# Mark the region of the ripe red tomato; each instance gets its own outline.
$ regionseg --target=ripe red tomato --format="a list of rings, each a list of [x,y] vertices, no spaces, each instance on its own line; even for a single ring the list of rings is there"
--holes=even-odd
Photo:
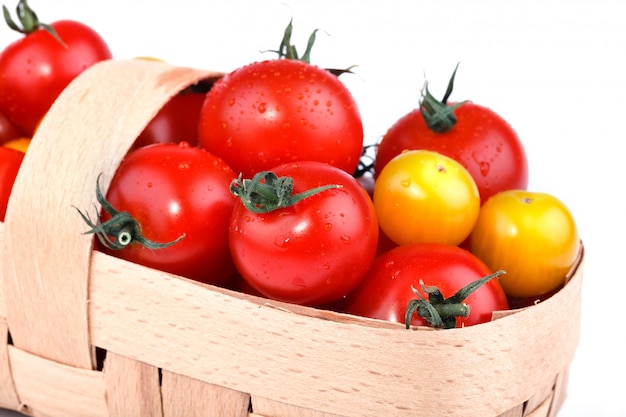
[[[90,27],[77,21],[63,20],[50,24],[60,39],[62,43],[41,26],[36,17],[33,22],[33,13],[23,0],[19,0],[24,14],[20,19],[24,27],[21,31],[27,35],[7,46],[0,55],[0,110],[28,137],[32,137],[36,127],[61,91],[81,72],[97,62],[112,58],[112,54],[104,40]]]
[[[110,237],[110,243],[102,239],[98,240],[98,248],[104,252],[133,262],[211,284],[222,285],[228,282],[235,272],[228,245],[228,229],[230,215],[236,199],[230,194],[229,186],[236,174],[225,162],[206,151],[183,142],[179,144],[157,144],[135,149],[122,161],[112,180],[106,198],[111,207],[121,213],[127,212],[139,225],[140,238],[123,233],[123,227],[117,227],[115,222],[108,227],[100,227],[100,238]],[[141,243],[141,236],[152,242],[171,245],[156,249]],[[100,220],[104,225],[112,216],[104,209]],[[130,224],[125,230],[133,232],[134,225]]]
[[[407,149],[425,149],[438,152],[457,160],[470,172],[476,183],[483,203],[491,196],[501,191],[509,189],[526,189],[528,182],[528,163],[524,148],[516,133],[507,121],[489,108],[470,102],[447,104],[446,99],[438,103],[425,88],[425,94],[419,108],[408,113],[395,122],[385,134],[379,144],[374,168],[376,177],[392,158]],[[437,124],[441,119],[445,120],[449,123]],[[429,116],[437,115],[431,122]]]
[[[14,182],[24,157],[24,153],[17,150],[2,146],[0,146],[0,221],[4,221],[8,202],[10,197]]]
[[[298,194],[321,186],[340,185],[314,194],[291,205],[287,204],[265,213],[254,212],[247,208],[241,200],[236,203],[231,217],[230,236],[230,247],[237,269],[243,278],[259,292],[270,298],[294,303],[319,306],[337,300],[352,290],[364,276],[377,251],[378,225],[373,203],[364,189],[351,175],[338,168],[316,161],[283,164],[271,171],[280,178],[270,184],[282,183],[288,191],[290,183],[283,183],[287,177],[292,180],[293,194]],[[245,179],[243,189],[239,180],[236,187],[246,197],[248,184]],[[269,178],[265,178],[263,184],[268,184]],[[274,196],[281,194],[274,191]]]
[[[200,111],[206,94],[194,93],[189,93],[182,93],[172,97],[149,123],[136,140],[134,146],[139,147],[159,143],[177,143],[183,141],[187,142],[193,146],[197,146],[198,142],[198,127]]]
[[[23,136],[17,127],[0,111],[0,145],[8,141],[19,138]]]
[[[411,288],[417,289],[424,297],[428,298],[421,286],[420,279],[427,286],[436,286],[446,298],[453,296],[458,290],[475,281],[492,274],[491,270],[480,260],[469,252],[456,246],[437,243],[415,243],[397,247],[377,257],[363,280],[347,298],[344,305],[345,312],[356,315],[395,322],[405,323],[405,315],[409,302],[416,297]],[[456,317],[456,327],[468,326],[490,321],[493,311],[508,309],[508,301],[498,279],[491,279],[468,296],[464,301],[470,308],[469,317]],[[410,320],[411,325],[428,326],[428,322],[415,313]]]
[[[217,81],[207,95],[201,112],[199,130],[199,145],[225,160],[237,172],[243,173],[244,178],[250,178],[258,172],[268,170],[282,163],[306,160],[325,162],[352,174],[359,163],[363,145],[363,126],[357,106],[352,95],[337,77],[328,71],[302,61],[289,59],[275,59],[250,64],[236,70]]]

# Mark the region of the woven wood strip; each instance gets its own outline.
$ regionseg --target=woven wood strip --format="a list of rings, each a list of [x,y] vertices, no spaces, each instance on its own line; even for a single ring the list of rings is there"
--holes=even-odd
[[[162,379],[163,417],[177,417],[181,416],[190,417],[222,416],[235,417],[247,417],[250,400],[249,395],[216,385],[206,383],[178,374],[163,370]]]
[[[216,74],[208,71],[180,68],[153,61],[136,60],[129,65],[123,61],[106,61],[95,65],[76,78],[62,93],[40,125],[17,176],[6,214],[3,250],[12,255],[3,259],[2,278],[5,296],[9,327],[15,344],[27,351],[59,362],[87,369],[91,368],[93,359],[88,334],[87,302],[89,262],[92,245],[92,236],[80,236],[86,227],[72,206],[84,209],[94,206],[96,177],[103,172],[102,183],[105,190],[120,161],[142,130],[168,99],[186,86]]]
[[[0,317],[0,407],[11,409],[18,409],[20,404],[13,382],[13,378],[11,372],[11,368],[9,359],[8,344],[8,326],[4,317]]]
[[[258,415],[276,417],[291,417],[295,416],[302,417],[342,417],[335,414],[330,414],[315,410],[307,409],[265,398],[259,397],[252,397],[252,407],[254,411],[254,416]],[[354,410],[353,415],[359,415],[359,410]]]
[[[109,417],[162,417],[162,412],[159,375],[159,369],[108,351],[103,371]]]
[[[564,289],[544,303],[484,325],[438,332],[406,331],[402,329],[370,327],[365,319],[341,323],[343,315],[335,315],[335,321],[291,313],[288,304],[278,308],[255,303],[253,297],[246,298],[176,277],[96,253],[92,260],[91,311],[91,332],[94,344],[179,374],[281,402],[334,414],[349,415],[358,409],[361,416],[396,414],[402,410],[423,410],[433,417],[439,409],[451,408],[450,415],[477,416],[497,415],[529,399],[537,388],[551,380],[571,363],[579,335],[580,304],[570,300],[579,300],[582,279],[580,270]],[[560,349],[554,349],[553,336],[559,335]],[[447,387],[456,387],[443,398]],[[395,355],[381,355],[381,351],[391,351]],[[458,389],[459,377],[466,383]],[[283,389],[289,380],[290,390]]]
[[[50,417],[109,417],[105,398],[105,386],[100,372],[81,369],[54,362],[26,352],[9,345],[10,364],[14,381],[22,406],[20,411],[25,414]]]

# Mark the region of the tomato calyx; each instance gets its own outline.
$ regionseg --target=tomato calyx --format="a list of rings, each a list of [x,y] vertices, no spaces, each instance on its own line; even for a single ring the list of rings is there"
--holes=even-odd
[[[423,116],[425,122],[429,129],[437,133],[444,133],[449,131],[453,128],[457,121],[454,111],[468,101],[464,101],[450,105],[446,103],[453,90],[455,76],[458,68],[458,63],[450,79],[443,99],[439,101],[431,94],[428,88],[428,82],[426,81],[422,90],[420,104],[420,110]]]
[[[101,192],[99,184],[100,174],[97,179],[96,190],[96,198],[103,208],[112,218],[103,223],[98,219],[95,224],[89,216],[77,208],[76,209],[84,221],[92,228],[82,234],[95,234],[102,245],[109,249],[116,250],[120,250],[135,242],[149,249],[162,249],[173,245],[185,238],[185,233],[172,241],[164,243],[155,242],[147,239],[142,235],[140,223],[127,212],[120,212],[113,207],[106,199]],[[111,236],[115,237],[113,240]]]
[[[302,200],[330,189],[342,187],[341,185],[333,184],[317,187],[308,190],[297,194],[293,194],[293,179],[290,177],[278,177],[273,171],[263,171],[258,173],[251,179],[242,179],[242,175],[232,181],[230,186],[230,190],[232,194],[240,199],[245,207],[250,211],[254,213],[266,213],[283,208],[292,206]]]
[[[418,290],[411,286],[411,290],[416,294],[417,298],[410,300],[407,306],[405,317],[405,324],[407,329],[409,329],[412,316],[416,313],[433,327],[436,328],[448,329],[456,327],[456,317],[468,317],[470,313],[470,306],[462,302],[472,293],[492,279],[506,272],[500,270],[472,282],[459,290],[452,296],[445,298],[437,286],[426,286],[421,278],[419,281],[422,291],[428,295],[428,300]]]
[[[306,48],[303,55],[299,56],[296,46],[291,43],[291,37],[293,30],[293,19],[290,20],[284,31],[283,37],[278,50],[271,50],[268,52],[275,52],[279,57],[279,59],[288,59],[301,61],[310,64],[311,62],[310,57],[311,51],[315,43],[317,33],[320,29],[313,30],[308,39]],[[356,66],[354,65],[344,69],[328,68],[325,70],[338,77],[345,73],[352,73],[352,69]]]
[[[16,13],[20,23],[21,27],[13,21],[6,6],[3,5],[4,18],[8,26],[12,29],[20,33],[27,35],[40,29],[44,29],[51,35],[65,48],[67,48],[67,46],[57,33],[54,28],[50,25],[39,21],[39,18],[32,8],[28,5],[27,0],[20,0],[16,8]]]

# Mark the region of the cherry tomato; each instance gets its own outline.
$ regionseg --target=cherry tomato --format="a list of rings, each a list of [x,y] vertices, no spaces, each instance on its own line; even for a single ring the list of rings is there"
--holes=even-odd
[[[49,25],[59,37],[56,38],[44,28],[24,0],[20,0],[18,10],[23,10],[20,19],[24,27],[21,31],[26,35],[6,47],[0,55],[0,112],[4,113],[27,137],[32,137],[36,127],[61,91],[81,72],[97,62],[112,58],[112,54],[102,37],[91,28],[80,22],[68,20],[62,20]]]
[[[22,137],[22,134],[16,126],[0,111],[0,145],[10,140]]]
[[[447,97],[441,102],[437,102],[425,87],[425,94],[419,108],[408,113],[395,122],[385,134],[379,144],[374,168],[376,177],[393,157],[407,149],[426,149],[444,154],[458,161],[470,172],[476,183],[483,203],[491,196],[506,189],[526,189],[528,182],[528,164],[525,151],[517,134],[507,121],[489,108],[470,102],[446,104]],[[443,119],[446,123],[438,123]]]
[[[17,150],[2,146],[0,146],[0,221],[4,221],[8,202],[10,197],[14,182],[24,157],[24,153]]]
[[[429,295],[423,290],[420,279],[426,287],[436,286],[447,299],[467,285],[492,274],[491,270],[479,259],[468,251],[455,246],[436,243],[416,243],[397,247],[377,257],[363,280],[346,299],[343,310],[350,314],[395,322],[405,323],[406,311],[410,301],[417,297],[412,288],[416,289],[425,299]],[[453,323],[458,327],[474,325],[490,321],[493,311],[505,310],[509,308],[506,296],[497,278],[490,280],[469,295],[462,301],[470,308],[468,317],[457,316]],[[409,324],[416,326],[428,326],[429,322],[417,314],[413,314]]]
[[[480,199],[476,185],[468,171],[458,162],[440,153],[423,150],[414,150],[404,152],[392,159],[380,173],[375,183],[373,199],[381,229],[394,242],[399,245],[418,242],[437,242],[458,245],[469,235],[476,221],[480,205]]]
[[[377,251],[378,228],[375,210],[370,198],[357,180],[343,170],[321,162],[307,161],[280,165],[271,171],[277,179],[263,178],[263,184],[272,186],[274,195],[282,195],[288,203],[266,212],[251,211],[241,200],[235,205],[231,219],[230,234],[230,248],[238,271],[247,282],[266,297],[282,301],[317,306],[330,303],[344,296],[354,288],[365,274]],[[250,180],[243,180],[234,188],[245,197],[252,189]],[[298,196],[313,189],[318,192],[292,203],[293,194]],[[288,197],[281,190],[289,190],[289,186],[293,187]],[[317,187],[324,187],[321,192]]]
[[[171,98],[149,123],[137,139],[134,145],[136,147],[144,146],[157,143],[177,143],[183,141],[187,142],[193,146],[197,146],[198,142],[198,127],[200,110],[204,101],[205,94],[195,93],[181,93]]]
[[[580,241],[574,217],[564,203],[551,194],[520,190],[508,190],[491,197],[482,207],[474,230],[471,235],[470,242],[471,251],[492,268],[503,268],[507,273],[500,280],[505,292],[512,297],[534,297],[549,293],[563,284],[566,275],[576,260],[580,247]]]
[[[359,163],[363,145],[363,126],[357,106],[351,94],[338,78],[328,71],[302,61],[289,59],[275,59],[250,64],[236,70],[217,81],[207,95],[201,112],[199,130],[199,145],[222,158],[238,172],[249,178],[258,172],[268,170],[282,163],[306,160],[325,162],[352,174]]]
[[[228,282],[235,272],[228,245],[228,234],[229,218],[236,199],[229,192],[230,181],[237,176],[225,162],[206,151],[184,143],[178,144],[157,144],[143,147],[130,152],[120,165],[112,180],[106,198],[110,207],[108,213],[106,204],[100,218],[104,226],[111,218],[112,207],[117,213],[128,213],[137,224],[128,221],[127,217],[122,216],[127,222],[122,225],[120,216],[108,226],[91,228],[98,232],[98,248],[105,253],[140,264],[210,284],[222,285]]]

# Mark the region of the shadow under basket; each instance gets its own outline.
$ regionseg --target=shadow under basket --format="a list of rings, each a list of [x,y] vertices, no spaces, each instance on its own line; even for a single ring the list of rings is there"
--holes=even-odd
[[[270,417],[391,416],[536,417],[555,416],[564,401],[569,367],[579,342],[583,248],[565,286],[548,300],[522,310],[496,313],[491,322],[462,329],[438,330],[417,328],[276,302],[206,285],[127,262],[93,250],[92,236],[83,235],[85,225],[72,207],[97,207],[93,188],[99,173],[104,193],[121,160],[148,122],[171,97],[191,85],[211,83],[224,74],[145,60],[111,60],[94,65],[74,80],[62,93],[41,124],[18,174],[0,233],[0,407],[35,416],[134,416],[241,416]]]

